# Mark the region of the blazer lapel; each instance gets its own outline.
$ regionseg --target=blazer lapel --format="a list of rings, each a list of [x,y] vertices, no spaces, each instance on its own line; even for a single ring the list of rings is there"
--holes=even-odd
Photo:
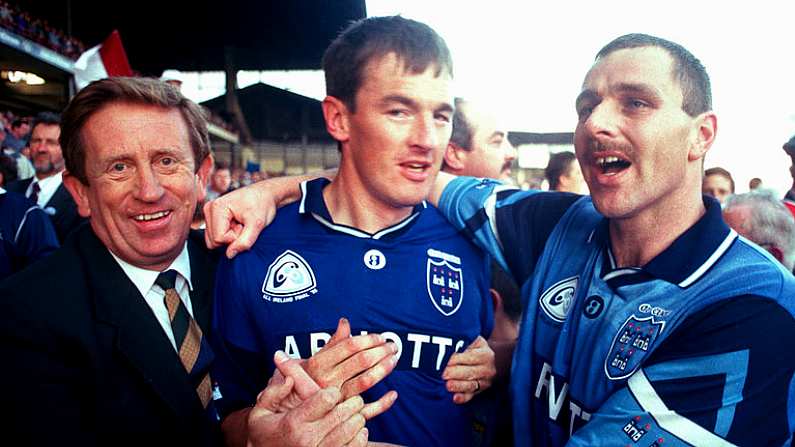
[[[60,212],[67,201],[71,201],[72,199],[65,187],[62,182],[61,183],[45,206],[44,208],[51,207]]]
[[[80,249],[86,252],[86,259],[92,260],[87,269],[94,296],[97,319],[116,327],[116,347],[129,361],[131,365],[177,415],[186,419],[203,411],[198,397],[189,380],[176,352],[153,313],[138,290],[126,276],[120,267],[90,229],[80,232]]]

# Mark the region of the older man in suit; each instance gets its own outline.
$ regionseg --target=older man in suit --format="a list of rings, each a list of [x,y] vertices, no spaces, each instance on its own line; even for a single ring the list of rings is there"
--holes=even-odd
[[[204,118],[199,108],[169,87],[152,80],[110,79],[92,84],[75,97],[66,110],[60,140],[67,168],[62,181],[89,224],[76,230],[60,251],[0,284],[0,355],[4,360],[0,381],[7,385],[3,419],[10,437],[34,445],[65,443],[72,445],[211,445],[217,442],[208,371],[213,355],[201,330],[209,325],[215,259],[188,231],[196,202],[202,198],[212,163]]]
[[[64,160],[59,138],[61,133],[61,121],[59,115],[49,112],[43,112],[36,116],[31,132],[30,145],[31,156],[35,170],[35,176],[9,184],[7,190],[23,194],[41,207],[49,215],[61,245],[72,231],[84,221],[78,214],[76,204],[63,184]]]

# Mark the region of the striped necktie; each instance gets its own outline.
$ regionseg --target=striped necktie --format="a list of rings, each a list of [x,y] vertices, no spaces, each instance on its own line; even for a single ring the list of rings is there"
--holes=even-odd
[[[209,351],[209,346],[203,338],[201,330],[195,320],[191,317],[175,288],[175,284],[177,273],[174,269],[159,274],[155,283],[165,291],[164,299],[167,309],[179,357],[193,384],[204,408],[206,409],[211,396],[211,383],[208,370],[212,355]]]

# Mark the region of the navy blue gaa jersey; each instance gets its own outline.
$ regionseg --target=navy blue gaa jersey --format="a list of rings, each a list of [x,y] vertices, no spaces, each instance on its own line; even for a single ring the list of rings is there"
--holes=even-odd
[[[641,267],[617,268],[611,252],[607,221],[594,208],[590,198],[562,193],[511,190],[487,181],[456,179],[445,189],[438,208],[510,270],[522,285],[524,318],[513,360],[511,388],[516,446],[747,446],[790,445],[795,421],[795,351],[791,342],[795,339],[795,279],[765,251],[725,226],[718,201],[705,197],[706,214],[653,260]]]
[[[218,384],[215,401],[223,415],[253,404],[273,370],[272,355],[279,349],[296,358],[309,358],[329,340],[341,316],[349,319],[353,334],[378,333],[397,344],[400,357],[394,372],[362,396],[367,403],[394,389],[400,394],[392,409],[368,422],[371,440],[414,446],[440,446],[469,445],[472,438],[473,412],[468,405],[455,405],[440,376],[452,354],[463,351],[479,334],[487,338],[493,326],[493,308],[488,293],[488,268],[482,252],[458,233],[433,206],[418,205],[408,219],[372,235],[333,222],[321,197],[325,179],[302,184],[303,200],[279,210],[275,220],[262,232],[252,249],[220,264],[218,271],[213,332],[223,345],[213,377]]]

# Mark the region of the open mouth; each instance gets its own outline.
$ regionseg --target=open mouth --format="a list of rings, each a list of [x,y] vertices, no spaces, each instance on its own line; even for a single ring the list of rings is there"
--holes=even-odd
[[[401,165],[403,166],[409,170],[409,171],[417,173],[421,173],[425,171],[428,167],[429,165],[425,163],[405,163]]]
[[[141,214],[133,216],[134,220],[141,222],[145,222],[160,219],[167,216],[171,213],[170,209],[165,211],[160,211],[155,213],[147,214]]]
[[[603,174],[609,175],[613,175],[618,173],[628,168],[632,164],[628,161],[615,156],[608,156],[606,157],[600,157],[596,159],[597,164],[601,169]]]

